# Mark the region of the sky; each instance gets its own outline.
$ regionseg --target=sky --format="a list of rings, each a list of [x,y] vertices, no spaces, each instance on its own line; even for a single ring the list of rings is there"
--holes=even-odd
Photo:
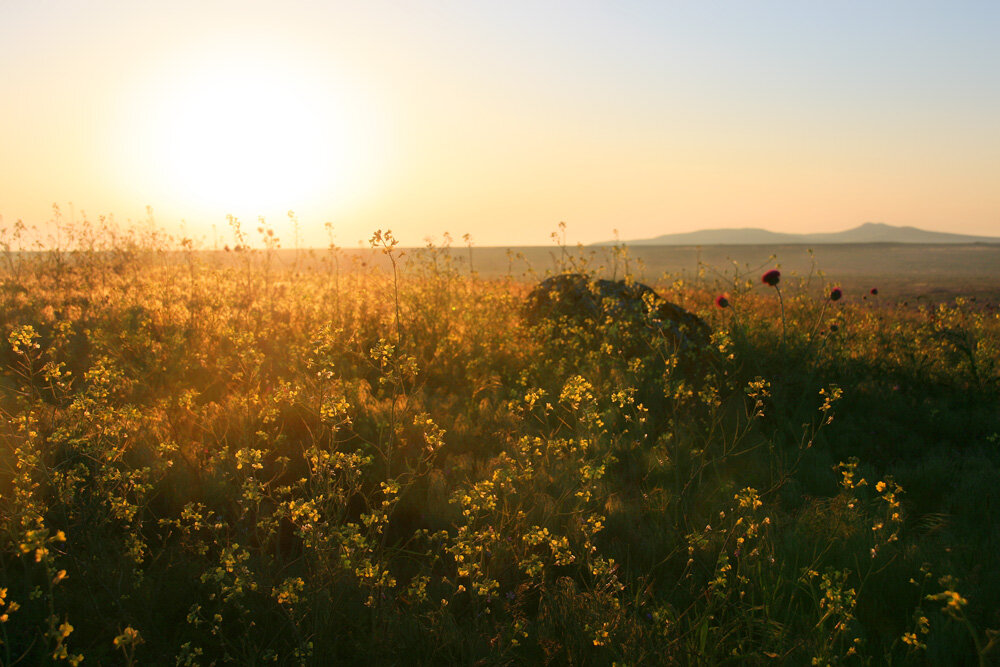
[[[47,230],[58,204],[63,220],[108,216],[120,225],[146,219],[149,206],[158,225],[208,246],[233,242],[227,215],[255,228],[261,216],[291,248],[294,211],[302,245],[326,246],[329,221],[336,244],[352,248],[379,229],[391,229],[405,246],[469,234],[475,245],[547,245],[562,221],[570,243],[639,238],[711,228],[760,227],[783,232],[829,232],[874,222],[977,235],[1000,234],[1000,2],[853,1],[525,2],[420,1],[306,2],[0,0],[0,228],[20,220]]]

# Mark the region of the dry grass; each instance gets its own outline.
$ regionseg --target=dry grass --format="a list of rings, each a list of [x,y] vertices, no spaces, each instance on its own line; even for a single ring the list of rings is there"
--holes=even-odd
[[[783,276],[784,326],[772,291],[760,286],[756,268],[663,283],[661,293],[703,315],[715,332],[711,359],[678,364],[668,342],[651,336],[638,356],[621,355],[637,334],[614,320],[527,326],[519,309],[532,277],[519,273],[486,279],[446,247],[401,253],[387,234],[373,237],[374,253],[278,254],[277,241],[220,256],[184,248],[166,254],[163,236],[136,233],[112,239],[92,231],[90,250],[7,253],[0,314],[4,424],[0,444],[0,653],[4,664],[56,661],[171,663],[551,663],[895,662],[987,661],[999,625],[998,528],[1000,325],[996,311],[960,299],[927,308],[848,293],[834,304],[807,284]],[[557,248],[557,269],[599,270],[600,260]],[[729,293],[729,309],[712,305],[721,290]]]

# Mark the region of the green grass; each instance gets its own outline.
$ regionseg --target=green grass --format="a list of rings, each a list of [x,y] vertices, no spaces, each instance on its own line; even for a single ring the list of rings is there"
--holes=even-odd
[[[1000,622],[1000,410],[1000,322],[995,311],[961,298],[933,307],[892,305],[850,294],[834,304],[799,282],[783,279],[784,325],[773,290],[740,273],[694,288],[681,281],[661,285],[661,293],[702,315],[715,331],[712,354],[679,361],[668,340],[612,320],[527,325],[519,310],[533,278],[482,279],[442,247],[401,253],[388,234],[372,239],[386,264],[362,266],[334,249],[305,261],[277,255],[277,241],[226,255],[225,262],[189,248],[167,253],[162,235],[110,237],[90,230],[88,251],[7,252],[0,298],[2,410],[0,439],[0,663],[25,664],[85,658],[87,663],[236,664],[507,664],[986,663],[1000,652],[993,645]],[[556,269],[601,271],[588,256],[558,255]],[[727,291],[731,308],[716,309],[713,298]]]

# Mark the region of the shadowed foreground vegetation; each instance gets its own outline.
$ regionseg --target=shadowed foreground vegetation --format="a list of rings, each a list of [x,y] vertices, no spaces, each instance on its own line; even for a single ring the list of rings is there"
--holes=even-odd
[[[962,299],[923,309],[879,303],[886,295],[819,297],[785,276],[775,289],[761,284],[757,269],[700,289],[664,283],[660,294],[703,316],[714,332],[710,354],[678,359],[668,340],[613,318],[525,323],[520,310],[529,281],[480,279],[445,248],[411,250],[404,267],[390,234],[371,239],[390,271],[350,263],[335,249],[309,263],[275,261],[277,242],[264,232],[261,250],[242,249],[221,263],[190,248],[165,253],[161,236],[125,235],[79,251],[7,252],[0,297],[3,426],[0,435],[0,649],[1,663],[286,664],[634,664],[972,664],[995,659],[1000,610],[1000,320],[995,310]],[[554,270],[602,271],[563,251]]]

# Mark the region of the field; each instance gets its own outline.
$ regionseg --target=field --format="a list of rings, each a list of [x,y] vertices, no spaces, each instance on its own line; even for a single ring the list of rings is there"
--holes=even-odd
[[[640,279],[652,282],[666,282],[680,278],[694,286],[712,285],[731,278],[734,272],[751,273],[759,267],[763,270],[778,264],[784,273],[805,279],[812,275],[810,283],[811,293],[820,295],[825,283],[833,281],[854,293],[864,293],[876,286],[893,302],[900,300],[938,302],[959,296],[1000,301],[1000,244],[936,245],[901,244],[831,244],[811,246],[794,245],[780,246],[637,246],[628,249],[631,256],[630,270]],[[476,269],[498,276],[506,272],[506,250],[477,248]],[[525,248],[516,250],[529,260],[520,267],[552,268],[552,248]],[[586,255],[594,254],[591,263],[615,268],[615,248],[585,248]],[[620,257],[617,262],[619,277],[624,268],[624,262]]]
[[[0,652],[1,664],[261,664],[989,664],[1000,651],[1000,326],[996,250],[991,247],[794,248],[600,249],[564,247],[510,251],[437,245],[404,251],[380,231],[367,250],[283,251],[266,231],[253,243],[236,227],[236,250],[203,251],[156,233],[78,234],[75,248],[21,252],[6,242],[0,300],[3,427],[0,436]],[[684,349],[643,323],[605,316],[527,321],[521,304],[545,274],[568,271],[641,279],[710,324],[709,350]],[[774,286],[761,283],[761,275],[778,264],[783,274]]]
[[[641,282],[665,284],[679,280],[699,290],[731,282],[734,274],[756,276],[758,271],[778,265],[787,276],[805,280],[811,295],[819,296],[831,280],[854,294],[867,293],[873,286],[883,292],[883,301],[929,305],[949,301],[958,296],[986,303],[1000,303],[1000,244],[934,245],[908,244],[830,244],[811,247],[802,245],[772,246],[741,245],[719,246],[630,246],[626,258],[619,247],[572,247],[569,259],[604,277],[621,276],[627,271]],[[509,248],[460,246],[448,249],[449,258],[467,272],[470,262],[478,277],[489,279],[511,278],[523,281],[536,280],[559,268],[560,262],[568,260],[559,246]],[[372,257],[369,249],[340,249],[346,267],[362,262],[386,269],[390,266],[385,257]],[[322,255],[302,254],[298,264],[316,269],[322,265]],[[295,260],[294,250],[277,251],[281,265],[290,266]],[[231,261],[233,257],[222,251],[211,253],[216,263]],[[407,251],[401,260],[404,265],[411,258],[420,260],[420,249]]]

